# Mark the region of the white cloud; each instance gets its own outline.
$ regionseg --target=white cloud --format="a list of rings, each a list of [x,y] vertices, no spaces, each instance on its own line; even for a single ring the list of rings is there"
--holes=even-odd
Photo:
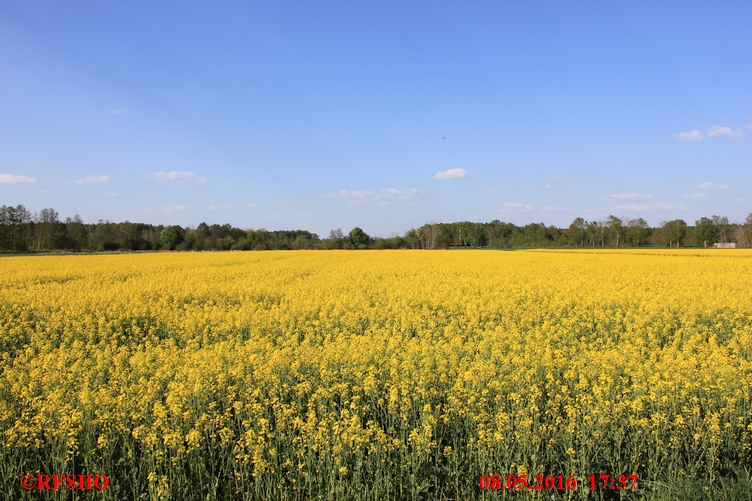
[[[466,170],[461,168],[456,168],[443,171],[437,172],[433,177],[438,180],[442,180],[463,179],[468,177],[468,174]]]
[[[173,213],[193,209],[193,206],[179,205],[170,205],[165,207],[157,208],[146,208],[140,209],[140,212],[144,214],[169,213]]]
[[[82,179],[73,181],[76,184],[84,184],[97,183],[101,183],[109,181],[109,176],[105,175],[99,176],[88,176]]]
[[[503,204],[503,207],[507,209],[523,211],[529,211],[534,209],[534,206],[533,206],[529,204],[524,204],[516,202],[510,202]]]
[[[699,200],[708,198],[706,193],[695,193],[693,194],[684,194],[679,196],[678,199],[683,200]]]
[[[297,212],[296,217],[305,218],[309,218],[314,216],[314,213],[306,212],[301,212],[303,213],[298,213]]]
[[[654,212],[666,210],[682,210],[686,209],[686,206],[679,204],[672,204],[665,202],[656,202],[651,204],[644,204],[622,205],[614,207],[612,209],[625,211],[646,212]]]
[[[704,182],[696,187],[698,188],[696,189],[707,190],[724,190],[729,189],[732,187],[724,184],[719,184],[708,182]]]
[[[740,197],[742,198],[736,198],[732,199],[732,202],[739,202],[744,203],[748,202],[749,199],[745,197]]]
[[[697,130],[692,131],[684,132],[673,135],[674,140],[689,141],[701,141],[703,137],[702,133]]]
[[[749,122],[746,127],[751,130],[752,130],[752,122]]]
[[[393,188],[381,190],[377,192],[369,191],[359,191],[355,190],[351,191],[343,190],[322,195],[322,198],[340,198],[349,200],[348,204],[351,206],[359,206],[374,202],[380,205],[388,205],[393,201],[407,201],[425,198],[425,193],[415,188],[411,188],[404,190],[400,190]]]
[[[245,205],[245,208],[249,209],[254,210],[259,208],[259,206],[260,205],[256,204],[249,203]]]
[[[734,140],[742,137],[746,137],[746,133],[742,130],[738,128],[734,130],[727,126],[714,125],[708,129],[706,133],[708,138],[726,138],[730,140]],[[702,132],[698,130],[694,130],[692,131],[682,132],[673,136],[674,140],[691,141],[695,141],[695,142],[703,140],[704,136]],[[752,124],[748,124],[749,129]]]
[[[231,205],[223,205],[215,206],[217,205],[212,205],[207,208],[210,210],[228,210],[233,208],[233,206]]]
[[[645,200],[653,198],[652,196],[647,194],[629,193],[622,193],[618,194],[611,194],[602,196],[602,200],[607,201],[614,201],[637,200]]]
[[[725,137],[731,140],[747,136],[743,131],[739,129],[733,130],[729,127],[725,126],[713,125],[708,131],[708,136],[714,138]]]
[[[102,196],[110,197],[114,197],[118,196],[118,194],[114,192],[104,192],[103,191]]]
[[[125,109],[110,109],[112,110],[107,110],[108,113],[113,114],[127,114],[129,110]]]
[[[163,207],[159,210],[169,213],[182,211],[192,209],[194,208],[192,206],[180,205],[171,205],[169,206]]]
[[[33,178],[26,176],[20,175],[4,174],[0,174],[0,184],[37,184],[39,181]]]
[[[190,171],[159,171],[151,175],[145,176],[148,178],[164,182],[171,181],[186,181],[193,180],[200,183],[205,183],[207,179],[196,175]]]

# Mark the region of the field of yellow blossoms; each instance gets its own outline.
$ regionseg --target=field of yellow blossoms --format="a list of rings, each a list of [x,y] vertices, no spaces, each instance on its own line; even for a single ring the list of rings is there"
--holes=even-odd
[[[607,251],[319,251],[2,257],[0,263],[0,494],[5,499],[291,500],[602,499],[729,499],[752,487],[752,251],[682,250]],[[23,474],[104,474],[110,481],[106,490],[30,492],[21,488]],[[503,479],[553,475],[577,479],[577,489],[482,489],[482,474]],[[635,489],[589,488],[589,475],[637,475]]]

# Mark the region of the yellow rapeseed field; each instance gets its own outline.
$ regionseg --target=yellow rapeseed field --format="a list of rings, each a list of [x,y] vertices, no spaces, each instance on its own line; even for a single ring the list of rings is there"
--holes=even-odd
[[[110,487],[88,493],[86,499],[286,499],[503,499],[511,493],[482,488],[481,475],[576,476],[577,489],[518,491],[523,498],[595,498],[613,493],[589,490],[589,475],[638,475],[637,486],[621,493],[631,498],[668,495],[692,488],[710,490],[746,481],[752,460],[752,251],[686,250],[664,251],[323,251],[8,257],[0,258],[0,492],[9,500],[27,495],[18,483],[23,474],[106,474]],[[70,499],[70,491],[47,492],[45,499]]]

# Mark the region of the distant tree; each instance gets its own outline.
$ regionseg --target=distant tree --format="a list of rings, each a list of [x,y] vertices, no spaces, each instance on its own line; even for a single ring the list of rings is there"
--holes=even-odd
[[[700,244],[704,247],[711,246],[717,242],[718,236],[718,229],[713,220],[706,217],[703,217],[695,222],[695,238],[698,244]]]
[[[219,238],[215,241],[216,250],[226,251],[231,249],[235,243],[235,239],[231,235],[227,235]]]
[[[534,246],[543,245],[546,240],[546,231],[543,223],[530,223],[522,228],[522,232],[521,239],[523,244],[529,246]]]
[[[562,231],[558,228],[550,224],[545,230],[545,245],[558,245],[563,242],[562,238],[564,235]]]
[[[623,224],[622,220],[612,215],[608,216],[607,223],[609,230],[610,239],[615,241],[616,247],[619,247],[621,239],[623,235]]]
[[[377,237],[372,239],[372,248],[377,249],[402,249],[407,248],[407,245],[402,237],[395,233],[393,233],[387,238],[381,238]]]
[[[62,247],[58,241],[58,225],[60,224],[57,211],[51,208],[47,208],[42,210],[34,217],[34,221],[37,231],[37,250],[47,249],[46,250]]]
[[[479,223],[475,223],[467,221],[462,222],[454,223],[452,225],[452,231],[448,235],[448,239],[452,244],[465,247],[470,246],[475,247],[485,245],[487,235],[484,226]]]
[[[472,246],[478,248],[483,247],[487,245],[487,235],[485,229],[484,223],[472,223],[472,231],[471,235],[472,241]]]
[[[132,223],[129,221],[125,221],[125,222],[118,224],[118,242],[123,250],[141,250],[141,234],[140,227],[141,225]]]
[[[687,231],[687,223],[680,219],[664,222],[662,226],[663,236],[665,243],[667,243],[669,247],[681,247],[685,240]]]
[[[164,249],[172,250],[176,249],[177,246],[183,242],[185,233],[182,227],[178,226],[168,226],[161,232],[160,241]],[[229,244],[225,250],[229,249]]]
[[[32,224],[34,219],[33,214],[19,203],[16,207],[6,207],[7,214],[6,215],[10,228],[9,249],[13,251],[25,251],[33,248],[33,237]]]
[[[98,250],[118,250],[121,246],[118,225],[109,221],[104,221],[100,219],[92,228],[89,234],[90,236],[90,247]]]
[[[440,225],[435,223],[430,223],[421,227],[418,232],[421,240],[421,247],[425,249],[438,249],[447,247],[447,231],[444,225]]]
[[[637,247],[645,244],[649,233],[649,226],[643,217],[628,221],[627,238],[632,246]]]
[[[496,248],[502,248],[505,246],[506,240],[503,236],[503,227],[501,221],[497,220],[492,221],[487,225],[486,230],[486,236],[489,246]]]
[[[210,230],[208,225],[204,222],[201,222],[191,233],[195,234],[194,235],[193,240],[196,240],[191,244],[193,249],[198,250],[207,250],[211,247],[206,247],[205,243],[207,240],[211,243],[210,234]],[[186,234],[186,239],[188,236]]]
[[[88,247],[88,231],[80,215],[76,214],[73,218],[68,217],[65,221],[67,238],[67,248],[75,250],[80,250]]]
[[[417,249],[421,248],[421,244],[420,229],[411,229],[406,232],[403,238],[406,248]]]
[[[712,215],[711,219],[718,230],[718,234],[717,239],[720,243],[727,243],[729,240],[731,232],[731,226],[729,223],[728,217],[724,216],[723,217],[715,215]]]
[[[31,239],[31,230],[30,225],[33,219],[31,213],[20,203],[17,207],[3,205],[0,209],[0,248],[5,250],[18,251],[26,250],[30,247]]]
[[[344,234],[340,228],[334,230],[330,230],[329,236],[326,241],[323,245],[324,248],[331,249],[343,249],[346,245],[346,239]]]
[[[747,247],[748,241],[748,234],[747,229],[745,225],[740,224],[735,226],[735,230],[734,239],[737,247]]]
[[[568,230],[567,235],[571,244],[583,246],[585,241],[587,228],[587,223],[582,217],[577,217],[570,225]]]
[[[598,221],[597,226],[598,238],[602,247],[604,247],[608,232],[608,223],[605,221]]]
[[[314,244],[313,239],[308,237],[302,232],[295,236],[295,238],[291,245],[294,250],[303,250],[312,249]]]
[[[350,231],[349,236],[349,242],[350,248],[355,249],[363,249],[367,248],[370,242],[370,237],[359,227],[355,227]]]
[[[597,241],[598,235],[598,223],[595,221],[591,221],[587,223],[586,232],[587,238],[591,246],[595,246]]]

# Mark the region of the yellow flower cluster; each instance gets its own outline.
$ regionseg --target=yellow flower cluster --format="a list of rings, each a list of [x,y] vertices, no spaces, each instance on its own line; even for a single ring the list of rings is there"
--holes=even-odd
[[[7,498],[20,497],[19,477],[25,472],[106,474],[111,482],[106,499],[430,499],[482,497],[477,480],[483,474],[598,475],[638,474],[641,486],[658,486],[688,478],[713,481],[752,459],[752,252],[682,251],[323,251],[14,257],[0,258],[0,488]]]

